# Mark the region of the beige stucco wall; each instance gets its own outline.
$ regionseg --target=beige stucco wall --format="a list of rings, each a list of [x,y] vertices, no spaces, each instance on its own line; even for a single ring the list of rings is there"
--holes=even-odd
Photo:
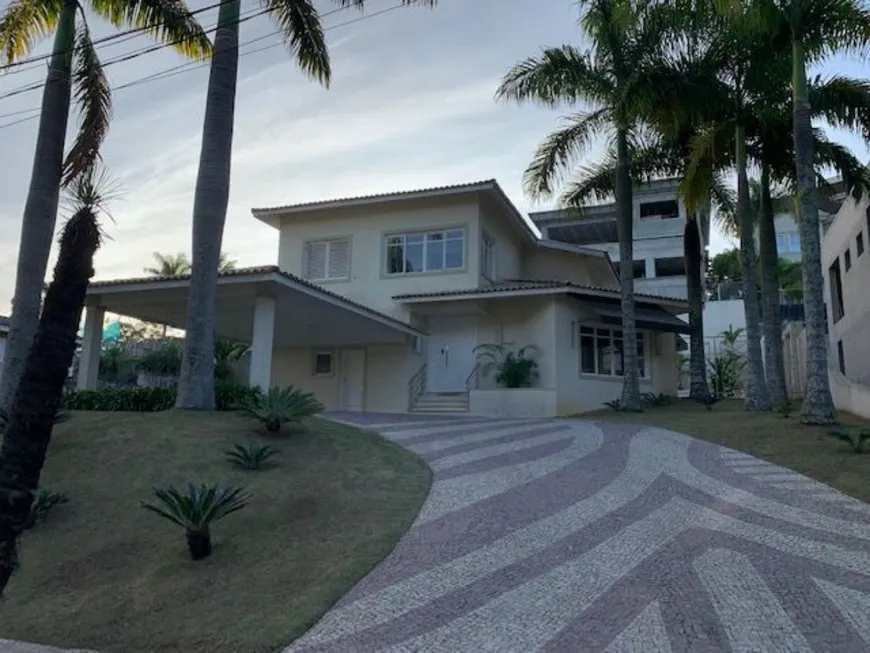
[[[618,285],[614,276],[608,268],[609,264],[605,259],[579,253],[565,252],[548,248],[532,248],[527,251],[524,258],[522,279],[531,279],[568,281],[581,285],[617,289]]]
[[[350,238],[350,280],[321,283],[328,290],[405,321],[409,318],[407,309],[392,300],[393,295],[478,287],[479,277],[479,256],[480,213],[477,201],[472,199],[435,198],[426,202],[418,201],[412,204],[377,205],[349,210],[338,210],[333,213],[323,212],[310,217],[292,216],[283,219],[280,229],[279,250],[279,267],[294,275],[303,276],[304,246],[308,241],[338,238]],[[384,241],[388,233],[450,228],[465,228],[465,270],[390,276],[385,274]]]
[[[338,381],[339,377],[336,368],[331,376],[313,376],[313,362],[314,350],[297,348],[283,348],[273,351],[271,378],[272,386],[283,386],[291,385],[314,394],[328,409],[333,410],[337,408],[338,398]],[[338,355],[337,351],[333,353],[334,367],[337,367]]]
[[[491,281],[496,281],[508,279],[518,279],[522,277],[523,241],[522,236],[518,234],[516,229],[509,226],[505,223],[506,218],[504,214],[495,212],[492,208],[484,206],[481,210],[481,218],[480,222],[481,236],[484,231],[490,235],[495,242],[496,266],[496,279],[489,280],[481,279],[482,285]]]
[[[870,283],[870,235],[865,212],[868,206],[867,199],[857,202],[851,198],[847,198],[824,237],[822,245],[822,264],[825,281],[824,285],[825,301],[828,307],[829,347],[834,365],[838,364],[837,342],[842,341],[845,361],[845,376],[852,381],[870,386],[870,326],[870,293],[867,288]],[[830,266],[839,258],[843,294],[844,316],[834,323],[830,291]],[[858,257],[856,239],[861,232],[865,251]],[[848,272],[845,268],[844,253],[849,249],[851,257],[851,267]]]

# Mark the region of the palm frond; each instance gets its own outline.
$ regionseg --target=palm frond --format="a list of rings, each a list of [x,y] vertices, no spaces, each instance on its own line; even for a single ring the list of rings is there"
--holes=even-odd
[[[870,139],[870,81],[839,76],[824,78],[818,76],[807,85],[813,115],[824,118],[833,126],[861,131],[866,139]]]
[[[263,0],[263,4],[268,8],[273,19],[278,23],[284,34],[284,40],[300,68],[311,77],[325,86],[329,86],[331,75],[331,68],[325,36],[318,12],[312,0]],[[361,1],[342,3],[361,5]]]
[[[557,48],[544,49],[539,56],[527,58],[514,66],[505,76],[496,92],[496,98],[520,101],[535,101],[545,105],[553,106],[561,102],[572,103],[581,100],[601,105],[605,104],[613,90],[613,85],[606,75],[597,69],[590,55],[572,46],[567,45]]]
[[[720,229],[727,234],[736,238],[738,235],[737,212],[736,191],[725,183],[723,176],[720,174],[714,174],[709,187],[711,201],[715,212],[715,220]]]
[[[91,40],[87,24],[83,21],[76,32],[76,48],[72,80],[75,100],[80,113],[80,123],[77,137],[64,162],[63,183],[68,186],[79,175],[85,174],[95,166],[100,156],[99,150],[107,134],[112,111],[111,104],[111,89]]]
[[[589,113],[577,113],[567,118],[568,125],[552,133],[539,145],[532,161],[524,173],[524,187],[528,195],[534,199],[551,196],[554,185],[562,180],[565,172],[579,156],[585,152],[593,139],[608,129],[610,122],[609,112],[603,109]]]
[[[839,174],[852,197],[857,200],[870,194],[870,172],[846,146],[825,139],[815,138],[815,154],[816,168],[832,168]],[[823,194],[832,194],[834,190],[820,172],[818,176],[819,191]]]
[[[212,43],[183,0],[90,0],[94,11],[117,27],[128,25],[143,29],[144,33],[172,47],[184,56],[200,59],[210,56],[212,52]]]
[[[685,175],[681,185],[681,193],[684,198],[689,212],[694,212],[710,195],[710,191],[717,173],[730,165],[733,149],[733,123],[729,120],[725,120],[699,132],[692,140]]]
[[[6,8],[0,21],[0,47],[2,51],[3,63],[10,64],[28,55],[36,43],[53,32],[58,22],[63,5],[62,0],[14,0]]]

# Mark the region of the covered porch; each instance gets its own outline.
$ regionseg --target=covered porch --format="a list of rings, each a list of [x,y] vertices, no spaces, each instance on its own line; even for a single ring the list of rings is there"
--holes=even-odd
[[[327,351],[362,350],[373,345],[387,345],[413,348],[423,332],[409,324],[376,311],[282,271],[275,266],[230,270],[219,275],[214,337],[250,345],[248,382],[264,389],[285,382],[275,370],[276,350],[320,350]],[[185,330],[186,323],[189,276],[149,277],[95,282],[90,285],[87,298],[85,324],[77,382],[77,389],[93,389],[97,387],[104,318],[107,312]],[[355,393],[364,393],[364,387],[353,389]],[[363,373],[357,382],[366,383]],[[337,356],[336,366],[343,357]]]

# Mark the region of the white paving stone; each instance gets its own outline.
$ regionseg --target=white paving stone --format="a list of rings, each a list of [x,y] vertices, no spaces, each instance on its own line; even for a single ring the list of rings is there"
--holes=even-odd
[[[484,447],[435,460],[430,463],[430,467],[434,470],[444,470],[449,468],[482,460],[496,456],[519,451],[541,445],[573,439],[574,435],[571,430],[566,430],[532,437],[500,444]]]
[[[822,579],[814,578],[815,582],[847,619],[868,645],[870,651],[870,595],[826,581]]]
[[[765,582],[746,557],[738,553],[722,549],[714,549],[704,553],[694,563],[694,567],[702,583],[708,592],[727,634],[733,653],[812,653],[811,647],[791,620]]]
[[[409,449],[420,455],[437,452],[460,445],[475,443],[481,443],[511,435],[520,435],[534,430],[541,425],[527,424],[520,425],[514,424],[504,424],[497,427],[490,427],[478,433],[468,434],[445,433],[445,437],[437,440],[406,445]],[[572,432],[570,428],[565,428],[562,432],[566,436]]]
[[[602,653],[673,653],[658,601],[652,601],[635,619]]]

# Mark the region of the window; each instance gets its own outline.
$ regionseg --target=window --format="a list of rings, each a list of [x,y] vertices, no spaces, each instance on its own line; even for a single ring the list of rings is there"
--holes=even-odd
[[[864,247],[863,232],[859,232],[856,237],[856,257],[860,257],[864,251]]]
[[[801,249],[800,244],[800,237],[799,233],[795,232],[788,233],[789,247],[789,251],[793,253],[800,253]]]
[[[333,373],[333,353],[330,351],[322,351],[320,352],[315,352],[313,363],[313,376],[331,376]]]
[[[584,374],[593,374],[607,376],[623,376],[623,368],[624,344],[621,330],[583,326],[580,329],[580,371]],[[640,377],[646,377],[644,334],[638,332],[637,337],[638,369]]]
[[[838,359],[839,367],[840,372],[844,375],[846,374],[845,358],[844,353],[844,349],[842,339],[837,342]]]
[[[481,249],[480,268],[482,276],[491,281],[496,281],[496,269],[495,242],[488,234],[484,233],[481,242]]]
[[[350,250],[350,243],[348,239],[338,239],[325,241],[315,241],[306,243],[305,250],[304,278],[313,281],[345,280],[349,278]]]
[[[458,270],[464,268],[465,231],[461,229],[420,233],[393,234],[386,237],[386,274],[402,274],[448,270]]]
[[[844,308],[842,284],[841,273],[840,271],[839,258],[829,267],[829,280],[833,319],[834,323],[838,322],[844,315]]]
[[[784,253],[788,251],[788,241],[787,234],[777,234],[776,238],[777,246],[777,253]]]
[[[636,279],[641,279],[646,278],[646,260],[633,260],[633,277]]]
[[[674,257],[672,258],[658,258],[654,260],[655,277],[686,276],[685,258],[681,257]]]
[[[844,261],[845,271],[848,272],[851,268],[851,254],[850,249],[847,248],[844,253]]]
[[[662,201],[648,202],[640,204],[640,219],[673,219],[679,217],[679,206],[677,200],[666,200]]]

